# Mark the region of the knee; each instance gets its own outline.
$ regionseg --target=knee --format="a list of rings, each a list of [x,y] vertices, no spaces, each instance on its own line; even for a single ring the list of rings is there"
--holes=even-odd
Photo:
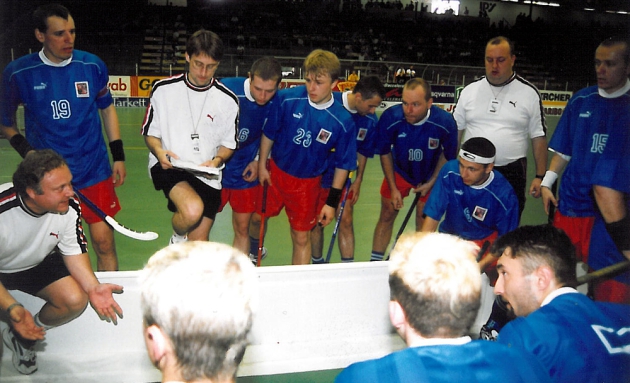
[[[73,314],[73,316],[78,316],[84,311],[87,306],[88,302],[88,298],[87,294],[80,289],[68,289],[64,293],[62,302],[68,312]]]
[[[180,210],[179,212],[182,216],[189,226],[192,226],[199,222],[203,215],[204,207],[203,203],[201,201],[197,202],[193,202],[185,204]]]

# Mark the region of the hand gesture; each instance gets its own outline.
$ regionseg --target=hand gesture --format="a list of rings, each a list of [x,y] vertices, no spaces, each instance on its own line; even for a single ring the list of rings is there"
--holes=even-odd
[[[123,318],[123,313],[121,308],[113,297],[113,293],[117,293],[119,294],[123,292],[123,286],[106,283],[100,283],[88,291],[88,297],[90,304],[102,320],[106,320],[108,322],[113,322],[116,326],[118,317]]]

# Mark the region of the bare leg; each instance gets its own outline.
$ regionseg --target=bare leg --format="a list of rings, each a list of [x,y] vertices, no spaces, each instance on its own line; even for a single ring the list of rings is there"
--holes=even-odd
[[[291,236],[293,244],[292,264],[296,265],[303,264],[310,264],[311,260],[311,250],[310,231],[297,231],[291,228]]]
[[[355,244],[355,240],[353,226],[353,207],[349,202],[345,206],[341,221],[339,227],[339,248],[342,259],[354,259]]]
[[[390,199],[388,199],[381,197],[381,209],[379,219],[374,231],[372,251],[383,253],[385,252],[392,236],[393,226],[398,213],[393,207]]]
[[[233,246],[237,249],[246,254],[249,254],[250,249],[249,236],[250,219],[252,215],[251,213],[238,213],[232,212],[232,221],[234,232]]]
[[[97,271],[118,271],[118,260],[115,246],[114,231],[105,221],[100,221],[88,225],[92,242],[92,245],[97,257]]]
[[[37,296],[43,299],[47,302],[41,309],[39,313],[39,318],[42,323],[51,326],[58,326],[68,322],[79,316],[87,307],[88,297],[73,277],[68,276],[52,283],[37,293]]]

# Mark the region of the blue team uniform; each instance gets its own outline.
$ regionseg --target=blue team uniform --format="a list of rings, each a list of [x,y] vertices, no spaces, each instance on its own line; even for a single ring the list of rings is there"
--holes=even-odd
[[[245,84],[246,78],[227,78],[220,81],[238,97],[239,105],[238,147],[225,166],[223,173],[222,183],[223,187],[231,189],[245,189],[253,187],[259,183],[258,180],[251,182],[246,182],[243,178],[242,173],[249,163],[255,160],[258,153],[260,141],[264,127],[268,122],[269,112],[274,105],[275,97],[270,100],[266,105],[261,106],[247,98],[245,90]]]
[[[351,113],[353,119],[357,130],[356,137],[357,152],[367,158],[371,158],[375,155],[376,137],[376,127],[378,120],[375,114],[371,114],[363,116],[358,113]],[[322,177],[322,188],[329,188],[331,187],[334,175],[334,166],[326,170]],[[342,105],[343,105],[343,92],[333,92],[334,100]]]
[[[519,223],[519,211],[518,200],[512,187],[506,179],[498,172],[492,171],[491,176],[484,184],[476,186],[469,186],[464,184],[459,171],[459,164],[457,160],[451,160],[442,167],[423,212],[429,217],[438,221],[446,214],[444,219],[439,228],[439,232],[456,235],[468,240],[478,240],[488,237],[496,231],[499,236],[507,233],[517,228]]]
[[[445,158],[450,160],[455,158],[457,149],[457,126],[451,114],[435,106],[431,106],[428,120],[420,125],[409,124],[405,119],[401,105],[395,105],[385,110],[379,119],[377,131],[378,136],[376,152],[381,155],[392,153],[395,172],[399,174],[410,184],[416,186],[429,180],[433,174],[441,153],[444,152]]]
[[[492,342],[478,340],[459,345],[431,345],[409,348],[396,352],[379,359],[361,362],[350,365],[337,376],[335,383],[393,383],[398,382],[403,383],[448,383],[457,382],[480,383],[520,383],[551,382],[541,365],[534,357],[526,353]]]
[[[630,306],[610,303],[594,302],[580,293],[574,292],[560,295],[547,304],[525,317],[518,318],[505,325],[498,337],[498,342],[535,355],[547,370],[553,381],[559,383],[571,383],[630,382]]]
[[[558,208],[563,215],[569,217],[591,217],[596,213],[591,191],[592,187],[591,178],[597,162],[606,147],[610,142],[607,131],[611,129],[630,126],[630,94],[615,98],[605,98],[599,95],[597,85],[579,90],[571,99],[567,105],[549,143],[549,149],[572,157],[563,172],[559,191]],[[603,167],[601,172],[605,175],[622,178],[610,168]]]
[[[604,186],[625,193],[626,197],[630,196],[630,93],[626,93],[621,97],[626,101],[622,109],[615,110],[608,133],[608,139],[604,150],[592,173],[592,184]],[[589,266],[596,270],[627,260],[619,251],[606,231],[605,222],[598,212],[592,231],[592,238],[598,238],[590,242],[590,250]],[[630,271],[613,278],[617,281],[630,285]],[[626,211],[630,213],[630,198],[626,198]]]
[[[264,134],[274,142],[271,157],[280,169],[292,176],[299,178],[311,178],[319,176],[330,166],[350,171],[356,169],[356,129],[350,113],[339,103],[332,99],[325,105],[315,105],[310,103],[305,85],[279,91],[277,95],[278,107],[273,109],[270,118],[270,122],[265,126]]]
[[[103,61],[93,54],[75,49],[72,57],[65,67],[46,64],[40,57],[41,52],[27,55],[11,62],[4,71],[0,95],[2,124],[11,127],[14,123],[13,116],[19,104],[24,103],[26,138],[31,146],[36,149],[53,149],[65,159],[73,175],[73,185],[79,189],[94,185],[110,177],[112,172],[104,139],[98,109],[104,109],[112,104],[113,100],[108,88],[108,71]]]

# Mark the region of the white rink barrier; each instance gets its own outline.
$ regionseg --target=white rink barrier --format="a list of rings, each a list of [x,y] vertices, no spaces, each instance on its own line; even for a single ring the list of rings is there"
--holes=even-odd
[[[256,317],[249,346],[239,370],[238,376],[268,375],[342,368],[354,362],[383,356],[405,346],[390,324],[388,313],[389,296],[387,262],[359,262],[350,264],[263,267],[259,269],[261,300],[260,311]],[[158,382],[162,378],[147,357],[142,332],[142,319],[139,302],[138,271],[100,272],[96,275],[101,282],[116,283],[124,286],[124,293],[115,297],[124,310],[124,318],[115,326],[100,320],[90,306],[79,318],[68,324],[49,330],[45,341],[37,345],[39,370],[30,376],[20,375],[11,364],[12,353],[3,344],[0,372],[0,382],[110,382]],[[489,315],[493,298],[492,289],[484,289],[484,304],[471,333],[476,333]],[[44,301],[14,290],[13,295],[33,313],[38,311]],[[7,323],[1,323],[3,329]]]

